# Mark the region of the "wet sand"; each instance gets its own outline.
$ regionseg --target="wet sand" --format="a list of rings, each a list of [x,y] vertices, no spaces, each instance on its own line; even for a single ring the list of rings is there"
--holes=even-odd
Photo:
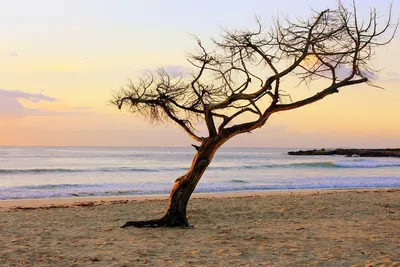
[[[360,190],[273,192],[264,193],[259,192],[232,194],[200,194],[190,201],[188,213],[190,223],[194,225],[194,229],[154,229],[120,228],[127,220],[153,218],[162,215],[167,204],[166,196],[71,199],[54,199],[19,201],[0,201],[0,266],[212,266],[400,266],[400,189],[380,189],[376,190]]]

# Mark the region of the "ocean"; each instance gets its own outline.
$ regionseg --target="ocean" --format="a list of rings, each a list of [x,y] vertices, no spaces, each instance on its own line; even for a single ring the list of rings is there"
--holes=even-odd
[[[0,200],[19,199],[102,196],[135,195],[168,194],[175,179],[182,175],[188,170],[195,152],[194,148],[151,147],[5,147],[0,147]],[[333,156],[290,156],[286,152],[298,149],[276,148],[243,148],[221,147],[200,181],[195,192],[218,192],[276,190],[337,189],[360,188],[400,187],[400,158],[368,158]]]

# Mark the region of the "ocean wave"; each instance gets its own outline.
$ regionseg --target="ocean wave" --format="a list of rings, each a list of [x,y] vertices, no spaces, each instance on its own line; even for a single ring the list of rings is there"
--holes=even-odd
[[[0,169],[0,173],[7,174],[26,173],[45,173],[50,172],[48,173],[59,172],[74,172],[87,171],[85,170],[66,169],[59,168],[51,169],[43,169],[38,168],[34,169]]]
[[[15,199],[59,198],[66,197],[112,196],[133,195],[149,195],[168,194],[171,188],[171,184],[160,184],[154,187],[145,186],[137,184],[61,184],[57,185],[20,186],[9,188],[0,188],[0,200]],[[376,188],[383,187],[400,188],[400,180],[387,177],[377,177],[371,180],[358,179],[351,181],[345,177],[340,178],[333,178],[316,182],[312,180],[302,180],[298,183],[278,184],[254,184],[250,181],[239,182],[242,180],[232,180],[216,183],[205,183],[194,190],[198,193],[203,192],[222,192],[278,190],[298,190],[321,189],[339,189],[362,188]]]
[[[118,167],[116,168],[100,168],[82,169],[78,169],[56,168],[45,168],[23,169],[0,169],[0,174],[20,174],[29,173],[33,174],[38,173],[36,174],[43,173],[68,173],[91,172],[158,172],[174,170],[185,170],[188,168],[142,168],[122,167]]]
[[[311,168],[315,167],[326,168],[332,168],[336,167],[334,164],[334,162],[302,162],[300,163],[278,164],[255,165],[248,166],[244,166],[244,168],[250,169],[255,168]]]
[[[340,161],[328,161],[324,162],[303,162],[299,163],[279,164],[252,165],[238,166],[233,168],[257,169],[270,168],[369,168],[392,167],[400,167],[400,162],[390,162],[368,161],[356,161],[350,162]],[[226,167],[222,167],[219,169],[226,169]]]
[[[162,184],[155,186],[132,184],[115,184],[99,183],[97,184],[53,184],[31,185],[8,187],[0,187],[0,200],[13,199],[26,199],[49,198],[78,197],[103,196],[141,195],[142,194],[166,194],[171,184]]]
[[[56,189],[66,189],[85,188],[91,188],[91,189],[104,187],[107,184],[44,184],[42,185],[34,185],[20,186],[9,188],[9,190],[40,190],[47,189],[51,190]]]
[[[380,161],[364,160],[360,160],[362,161],[358,161],[346,162],[347,161],[336,162],[332,163],[337,167],[348,168],[371,168],[390,167],[400,167],[400,162],[388,162]]]
[[[237,183],[242,184],[249,183],[251,182],[243,180],[237,179],[232,179],[234,180],[230,180],[227,182],[233,183]]]
[[[400,162],[396,161],[384,161],[362,160],[356,161],[341,161],[307,162],[302,162],[283,164],[271,164],[253,165],[231,166],[210,166],[209,170],[227,170],[250,169],[260,169],[283,168],[371,168],[394,167],[400,167]],[[166,168],[162,167],[156,168],[145,168],[123,167],[116,167],[114,168],[102,168],[80,169],[56,168],[45,168],[23,169],[0,169],[0,174],[29,174],[52,173],[73,173],[96,172],[154,172],[177,171],[184,171],[188,170],[188,167],[184,167]]]

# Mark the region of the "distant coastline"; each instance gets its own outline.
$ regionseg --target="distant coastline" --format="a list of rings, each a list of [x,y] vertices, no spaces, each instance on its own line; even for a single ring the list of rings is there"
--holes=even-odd
[[[400,148],[386,149],[344,149],[338,148],[340,149],[319,149],[307,150],[289,151],[288,154],[291,155],[303,155],[307,156],[320,155],[343,155],[347,157],[400,157]]]

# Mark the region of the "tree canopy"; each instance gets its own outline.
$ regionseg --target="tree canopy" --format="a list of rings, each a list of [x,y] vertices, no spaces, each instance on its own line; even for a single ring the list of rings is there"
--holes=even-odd
[[[161,122],[173,121],[183,128],[194,140],[200,142],[205,139],[197,134],[195,123],[200,120],[205,122],[210,137],[220,134],[234,135],[261,127],[272,114],[279,111],[289,110],[316,102],[346,86],[362,83],[372,84],[371,79],[376,72],[371,63],[376,47],[383,46],[389,43],[395,35],[398,23],[393,21],[391,7],[384,23],[379,24],[378,10],[372,9],[366,21],[360,21],[355,6],[347,9],[340,2],[336,10],[314,11],[311,18],[294,22],[287,19],[278,19],[268,28],[257,19],[257,30],[225,30],[219,40],[213,40],[214,48],[210,51],[203,46],[201,41],[197,38],[198,48],[197,53],[190,55],[188,59],[194,69],[189,73],[170,73],[164,69],[149,71],[135,82],[131,82],[119,90],[112,101],[120,110],[125,104],[131,112],[139,113],[154,121]],[[290,101],[290,89],[281,85],[284,78],[294,74],[300,83],[309,84],[316,80],[326,80],[330,83],[318,93],[297,101]],[[243,123],[234,124],[235,119],[249,112],[255,116],[254,120]],[[270,103],[267,107],[259,105],[261,101]]]

